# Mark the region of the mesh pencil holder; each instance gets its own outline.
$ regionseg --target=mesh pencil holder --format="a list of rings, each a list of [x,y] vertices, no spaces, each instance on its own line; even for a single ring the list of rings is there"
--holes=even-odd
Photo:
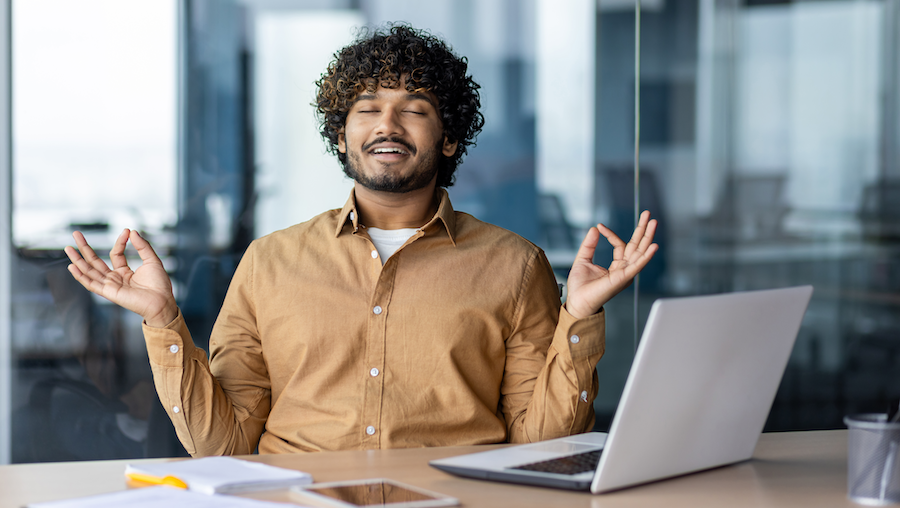
[[[886,505],[900,502],[900,423],[887,422],[887,414],[859,414],[845,417],[844,422],[848,427],[848,497],[855,502],[868,505]]]

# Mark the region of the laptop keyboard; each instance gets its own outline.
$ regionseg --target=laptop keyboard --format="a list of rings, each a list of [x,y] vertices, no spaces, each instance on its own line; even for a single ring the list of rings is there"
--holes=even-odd
[[[514,469],[569,475],[573,475],[596,470],[603,449],[599,449],[588,452],[523,465],[511,468]]]

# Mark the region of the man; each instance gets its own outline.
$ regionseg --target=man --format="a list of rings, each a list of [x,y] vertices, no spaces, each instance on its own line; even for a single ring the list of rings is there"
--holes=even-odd
[[[317,102],[324,137],[356,184],[345,206],[252,242],[237,269],[210,339],[210,359],[194,345],[172,295],[171,284],[151,246],[135,231],[124,230],[110,253],[112,269],[96,256],[79,232],[73,235],[82,254],[68,246],[71,274],[88,289],[141,315],[157,392],[188,452],[194,455],[263,453],[536,441],[591,430],[594,417],[592,403],[597,391],[596,364],[605,349],[603,304],[629,284],[658,248],[652,241],[656,225],[645,211],[628,245],[601,224],[589,230],[569,275],[567,304],[562,309],[554,276],[542,250],[517,235],[453,210],[444,188],[452,184],[454,171],[483,124],[476,85],[466,73],[466,61],[454,55],[441,40],[403,25],[366,35],[338,53],[319,83]],[[591,263],[601,234],[614,246],[614,260],[608,270]],[[130,239],[144,263],[132,273],[123,250]]]

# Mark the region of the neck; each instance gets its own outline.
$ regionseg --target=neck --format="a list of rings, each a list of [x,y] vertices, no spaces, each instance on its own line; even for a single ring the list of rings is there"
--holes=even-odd
[[[421,189],[405,193],[397,193],[373,191],[362,186],[357,183],[354,188],[357,208],[360,218],[360,223],[368,227],[388,230],[408,228],[418,228],[424,225],[433,217],[437,210],[438,204],[435,200],[435,182]]]

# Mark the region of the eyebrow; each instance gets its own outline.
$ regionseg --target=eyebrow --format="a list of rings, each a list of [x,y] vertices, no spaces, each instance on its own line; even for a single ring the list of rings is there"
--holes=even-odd
[[[438,107],[431,98],[427,94],[421,93],[408,93],[406,96],[406,100],[410,101],[415,100],[422,100],[427,102],[432,105],[436,110]],[[378,98],[377,94],[371,93],[365,93],[359,95],[353,102],[353,104],[365,100],[375,100]]]

